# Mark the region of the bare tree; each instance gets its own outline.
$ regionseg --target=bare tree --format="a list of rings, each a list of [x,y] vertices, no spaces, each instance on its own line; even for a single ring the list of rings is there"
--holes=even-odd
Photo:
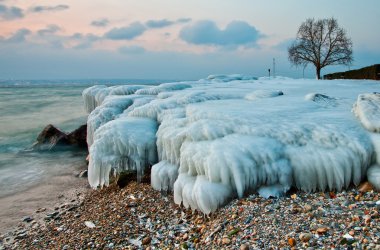
[[[352,40],[346,36],[346,31],[338,26],[337,20],[333,18],[328,19],[323,19],[319,20],[309,19],[302,23],[298,31],[296,40],[293,43],[288,49],[288,56],[291,63],[297,66],[301,65],[305,66],[310,63],[316,67],[316,73],[317,79],[321,79],[320,73],[322,68],[329,65],[350,65],[353,60],[352,53]]]

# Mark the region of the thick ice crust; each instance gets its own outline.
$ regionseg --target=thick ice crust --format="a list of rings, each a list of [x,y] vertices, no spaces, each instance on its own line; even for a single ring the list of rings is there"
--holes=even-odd
[[[234,197],[242,197],[257,191],[264,197],[281,196],[292,186],[306,191],[341,190],[352,184],[358,185],[367,174],[368,167],[372,166],[367,176],[375,186],[380,186],[377,170],[380,159],[380,139],[362,127],[351,113],[352,106],[360,92],[374,92],[378,86],[374,81],[331,81],[297,80],[280,77],[274,79],[256,78],[238,75],[229,76],[219,75],[193,82],[166,83],[161,85],[130,90],[118,86],[118,93],[114,87],[93,87],[82,92],[89,110],[93,110],[88,119],[90,152],[89,181],[92,187],[108,185],[110,173],[131,170],[137,171],[139,178],[152,164],[151,183],[153,188],[164,192],[173,191],[175,202],[207,214],[214,211]],[[378,97],[374,94],[361,95],[354,107],[355,113],[369,131],[376,131]]]

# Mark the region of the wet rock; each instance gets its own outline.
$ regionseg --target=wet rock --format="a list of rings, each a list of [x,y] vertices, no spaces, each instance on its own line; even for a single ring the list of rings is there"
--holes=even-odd
[[[25,217],[25,219],[24,217],[22,221],[28,223],[34,220],[33,218],[29,217]]]
[[[49,124],[42,130],[38,136],[36,141],[29,150],[34,151],[52,151],[56,150],[69,149],[73,146],[85,149],[87,150],[86,135],[87,125],[83,125],[79,127],[79,128],[68,134],[62,131],[51,124]]]
[[[70,145],[75,145],[81,148],[87,149],[87,143],[86,139],[87,133],[87,125],[85,124],[83,125],[82,125],[78,128],[67,135],[67,139]]]

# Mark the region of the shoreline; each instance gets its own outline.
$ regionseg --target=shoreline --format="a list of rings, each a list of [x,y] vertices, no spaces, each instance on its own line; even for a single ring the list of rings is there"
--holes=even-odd
[[[283,247],[287,248],[318,249],[323,247],[376,249],[380,248],[379,210],[380,208],[379,193],[370,189],[360,191],[356,188],[337,193],[325,192],[307,193],[296,191],[278,199],[265,199],[255,195],[232,201],[224,207],[208,216],[174,204],[172,194],[163,197],[160,192],[153,190],[149,183],[137,183],[133,181],[123,188],[119,188],[115,184],[101,190],[86,190],[80,202],[73,204],[62,205],[59,211],[59,219],[49,220],[35,226],[26,225],[21,237],[11,244],[5,245],[5,249],[81,249],[85,248],[106,249],[160,249],[169,247],[179,249],[239,249],[244,250]]]
[[[30,218],[33,221],[39,223],[43,221],[44,213],[36,213],[36,211],[44,211],[48,212],[54,210],[55,207],[63,203],[76,199],[84,193],[88,188],[87,179],[77,177],[78,173],[86,168],[85,164],[81,164],[68,167],[57,172],[53,175],[44,179],[39,183],[25,190],[14,193],[0,198],[0,235],[6,235],[16,229],[24,226],[26,222],[22,221],[26,218]]]

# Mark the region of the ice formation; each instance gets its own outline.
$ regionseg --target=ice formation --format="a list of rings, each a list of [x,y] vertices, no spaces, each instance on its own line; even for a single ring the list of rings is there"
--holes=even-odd
[[[337,102],[335,98],[323,94],[315,93],[310,93],[305,96],[305,100],[311,101],[315,102],[324,106],[333,106],[337,105]]]
[[[372,165],[368,170],[368,181],[378,190],[380,190],[380,166],[378,165]]]
[[[380,138],[372,133],[378,125],[378,96],[374,94],[360,95],[364,92],[374,92],[379,84],[371,81],[332,81],[298,80],[280,77],[272,79],[235,75],[215,75],[195,82],[168,83],[126,91],[121,86],[116,94],[116,87],[92,87],[82,93],[89,111],[93,109],[88,120],[90,149],[89,180],[92,187],[108,185],[110,172],[118,173],[125,170],[136,170],[139,178],[151,167],[151,184],[153,188],[165,192],[174,191],[174,202],[194,209],[198,209],[207,214],[214,211],[235,197],[241,197],[256,192],[265,197],[282,195],[292,186],[306,191],[341,190],[352,184],[357,185],[366,177],[380,187]],[[368,132],[351,113],[352,106],[359,94],[354,110]]]
[[[137,172],[137,179],[140,181],[147,167],[157,163],[156,137],[157,123],[153,120],[147,118],[125,117],[120,118],[109,122],[99,128],[95,133],[93,145],[90,148],[90,156],[88,172],[88,179],[91,186],[95,187],[109,184],[109,177],[112,169],[116,174],[126,170]]]
[[[359,95],[357,101],[354,106],[354,111],[357,116],[360,120],[364,127],[371,131],[380,133],[380,93],[373,93],[371,94],[363,94]]]
[[[144,85],[124,85],[118,86],[108,87],[104,85],[96,85],[91,87],[84,90],[82,94],[84,101],[85,108],[88,113],[91,113],[96,107],[101,105],[104,100],[107,96],[111,96],[120,95],[120,96],[133,94],[134,93],[139,90],[143,88],[144,88],[148,87]]]

